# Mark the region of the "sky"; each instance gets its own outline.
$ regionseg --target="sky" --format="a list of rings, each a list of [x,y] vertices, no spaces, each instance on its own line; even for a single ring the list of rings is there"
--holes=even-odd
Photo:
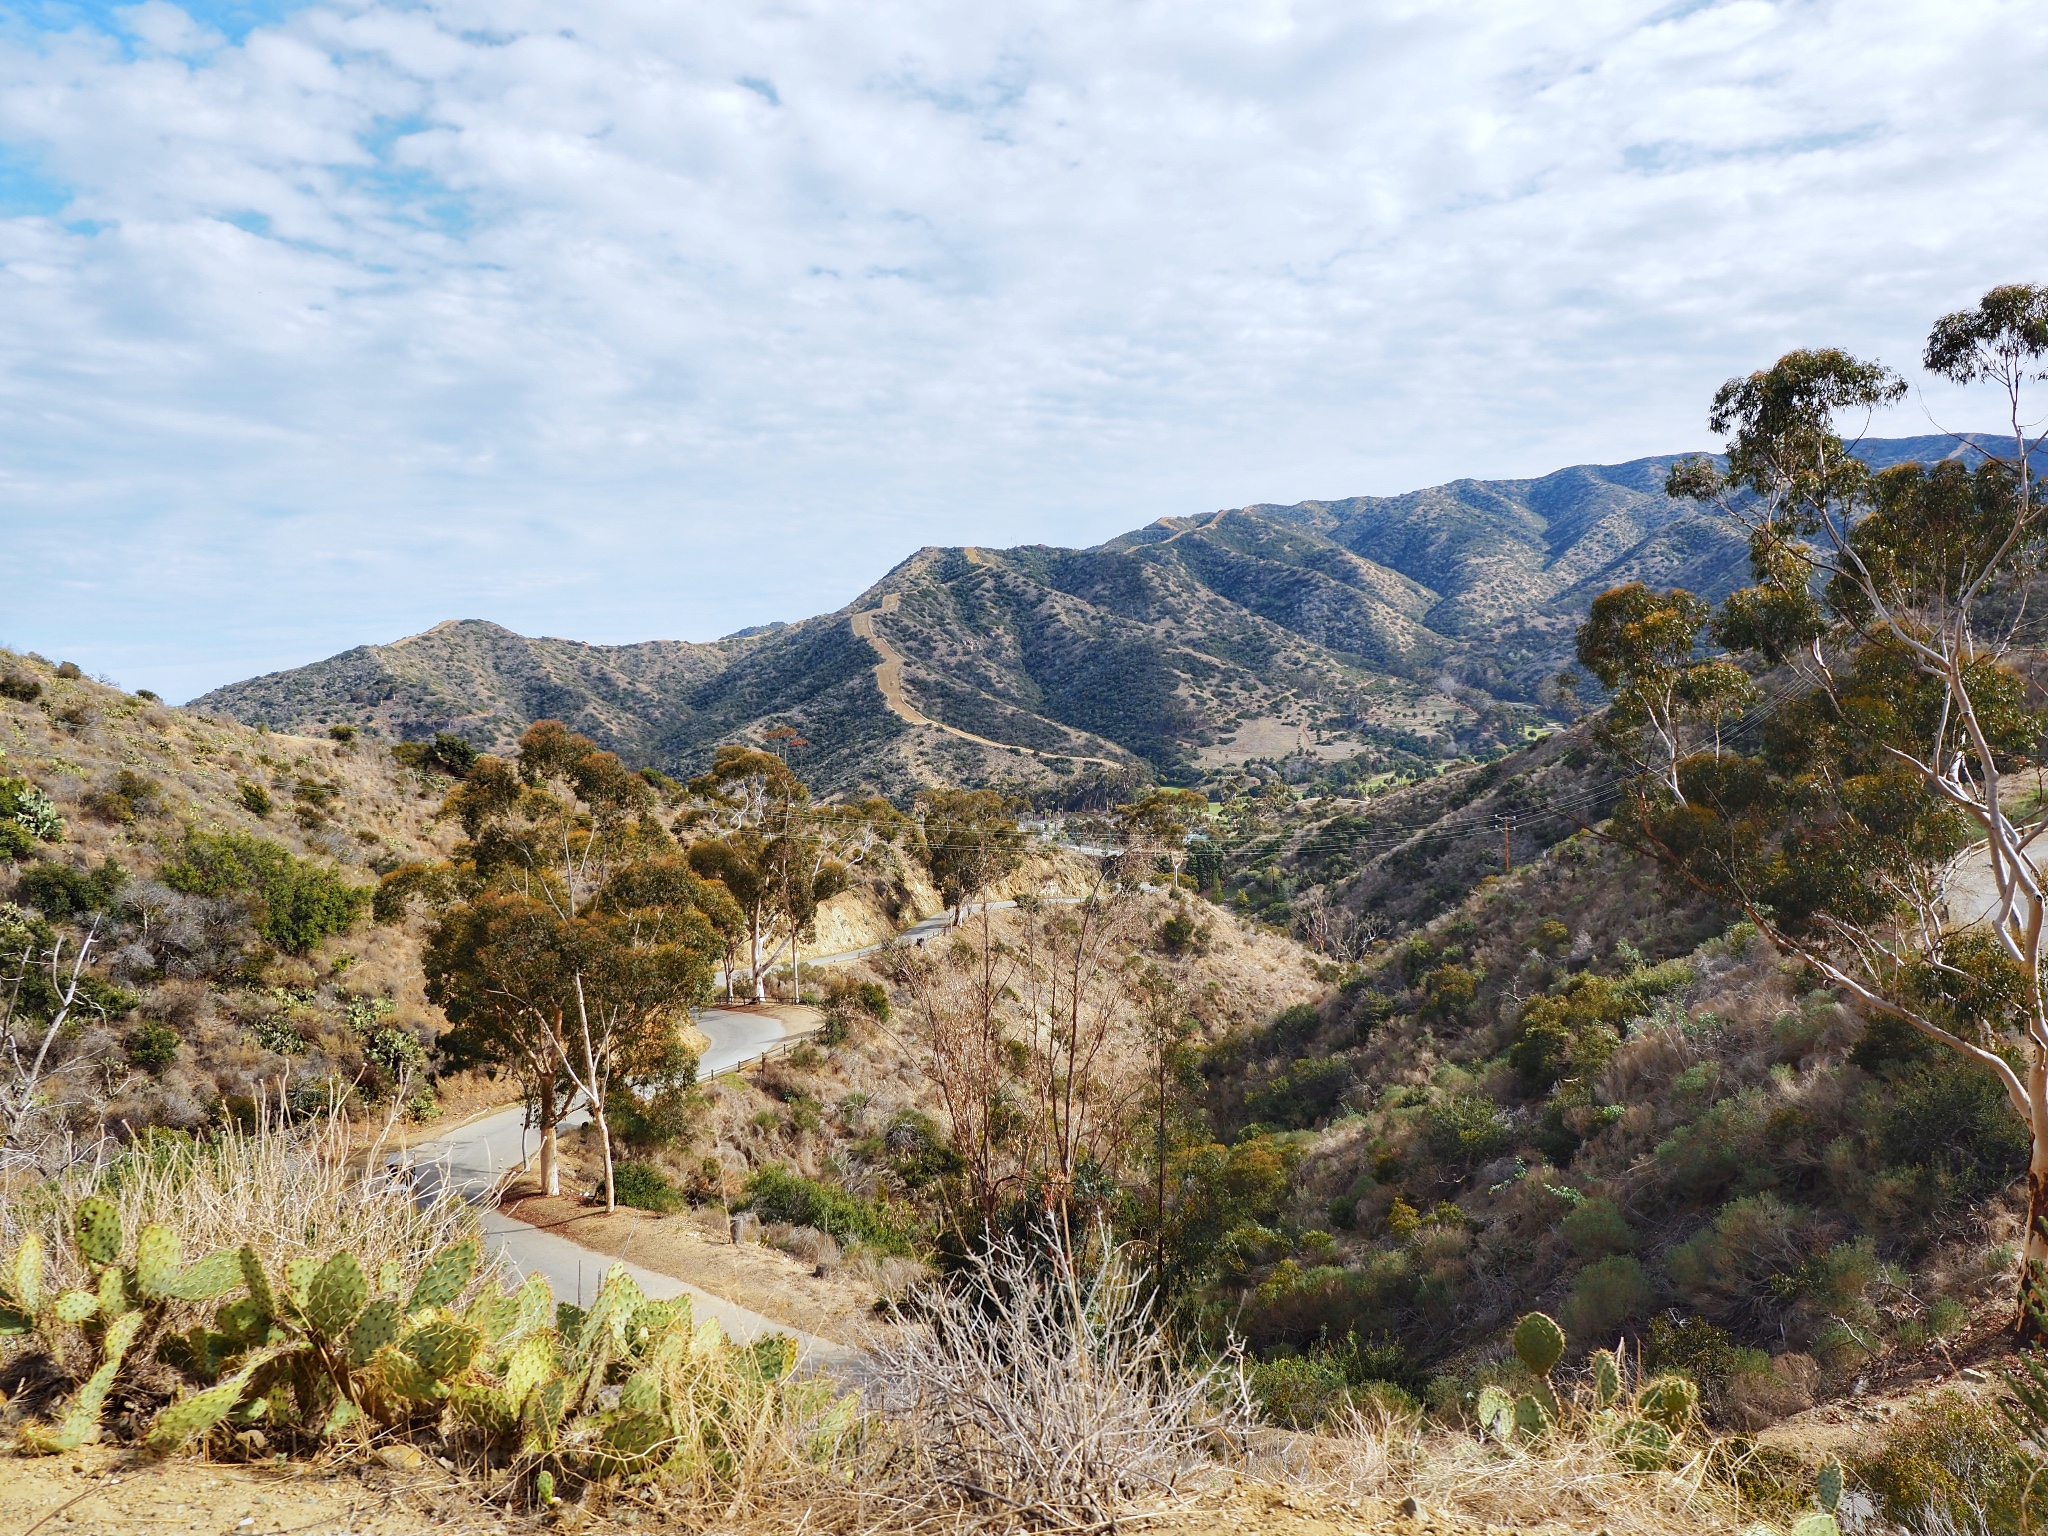
[[[1995,408],[1914,368],[1929,322],[2001,282],[2048,279],[2048,207],[2033,184],[2048,117],[2048,6],[1983,0],[1736,0],[1732,3],[1006,0],[675,3],[671,0],[212,0],[190,5],[0,1],[0,640],[172,698],[464,617],[593,642],[700,638],[838,608],[923,544],[1092,544],[1161,516],[1412,488],[1713,446],[1703,419],[1714,386],[1797,345],[1837,344],[1897,365],[1922,388],[1875,431],[1996,426]]]

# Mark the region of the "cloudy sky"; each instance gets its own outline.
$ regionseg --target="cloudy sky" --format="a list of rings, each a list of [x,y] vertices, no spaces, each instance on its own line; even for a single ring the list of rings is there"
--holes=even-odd
[[[1438,3],[676,0],[213,0],[128,6],[15,0],[0,19],[0,638],[174,697],[462,616],[583,639],[701,638],[839,607],[919,544],[1092,543],[1166,513],[1367,493],[1705,446],[1704,403],[1719,380],[1802,343],[1833,342],[1910,366],[1929,320],[2002,281],[2048,277],[2048,216],[2034,179],[2047,125],[2048,6],[1948,0],[1821,3],[1442,0]],[[1932,384],[1889,428],[1991,424],[1990,405]]]

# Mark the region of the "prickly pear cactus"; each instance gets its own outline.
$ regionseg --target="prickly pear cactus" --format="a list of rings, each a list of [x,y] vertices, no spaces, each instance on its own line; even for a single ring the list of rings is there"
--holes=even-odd
[[[274,1347],[253,1354],[238,1371],[215,1385],[176,1401],[159,1412],[146,1437],[147,1448],[156,1455],[170,1454],[224,1421],[237,1408],[255,1375],[288,1351],[286,1347]]]
[[[444,1308],[453,1304],[475,1275],[481,1256],[480,1243],[474,1237],[461,1239],[440,1249],[428,1263],[415,1287],[406,1309],[408,1313],[417,1313],[430,1308]]]
[[[74,1217],[74,1238],[81,1255],[93,1266],[108,1266],[117,1262],[123,1245],[124,1233],[118,1209],[109,1201],[96,1196],[81,1202]]]
[[[143,1226],[137,1237],[134,1272],[140,1297],[157,1300],[165,1295],[167,1287],[174,1283],[183,1268],[179,1240],[172,1230],[158,1223]]]
[[[1844,1470],[1841,1461],[1831,1453],[1821,1462],[1816,1479],[1816,1500],[1823,1512],[1833,1515],[1837,1512],[1844,1485]]]
[[[1539,1377],[1547,1376],[1560,1360],[1566,1347],[1565,1335],[1557,1323],[1542,1312],[1530,1312],[1517,1323],[1512,1338],[1514,1351],[1525,1367]]]
[[[1657,1423],[1674,1436],[1684,1433],[1699,1416],[1699,1392],[1695,1384],[1682,1376],[1666,1375],[1655,1378],[1644,1385],[1637,1395],[1637,1409],[1644,1419]]]
[[[1528,1440],[1540,1438],[1549,1433],[1554,1426],[1554,1418],[1545,1405],[1533,1396],[1525,1394],[1516,1399],[1514,1407],[1514,1424],[1517,1438]]]
[[[1603,1350],[1596,1353],[1592,1360],[1592,1386],[1595,1408],[1602,1410],[1613,1409],[1620,1400],[1622,1390],[1622,1377],[1618,1360],[1612,1351]]]
[[[245,1247],[239,1251],[238,1258],[242,1280],[257,1311],[267,1318],[277,1317],[279,1310],[276,1294],[262,1263],[251,1247]]]
[[[25,1237],[9,1268],[4,1287],[0,1287],[0,1335],[26,1333],[35,1326],[42,1312],[42,1292],[43,1250],[39,1237],[32,1233]]]
[[[1515,1402],[1514,1397],[1497,1386],[1490,1385],[1480,1389],[1475,1408],[1475,1414],[1482,1434],[1494,1439],[1504,1441],[1510,1438],[1514,1429]]]
[[[1615,1447],[1616,1456],[1623,1464],[1639,1471],[1655,1471],[1669,1466],[1674,1443],[1672,1435],[1662,1424],[1649,1419],[1630,1419],[1623,1425]]]
[[[220,1250],[206,1256],[185,1267],[162,1286],[159,1295],[163,1300],[210,1301],[224,1296],[243,1286],[243,1277],[239,1255],[232,1250]]]
[[[338,1340],[348,1333],[365,1306],[369,1295],[368,1282],[360,1263],[352,1253],[342,1252],[334,1255],[315,1272],[307,1285],[303,1310],[307,1326],[323,1340]]]
[[[109,1326],[102,1342],[102,1363],[79,1389],[62,1419],[54,1427],[30,1426],[22,1431],[23,1448],[33,1453],[59,1453],[77,1449],[97,1434],[103,1402],[145,1318],[139,1311],[130,1311],[115,1319]]]
[[[1787,1536],[1839,1536],[1839,1525],[1833,1513],[1818,1512],[1806,1515],[1794,1522]]]
[[[381,1349],[398,1341],[403,1321],[397,1301],[389,1296],[368,1303],[349,1330],[348,1340],[350,1364],[358,1368],[367,1366]]]
[[[482,1337],[478,1330],[460,1322],[450,1320],[429,1323],[413,1330],[400,1344],[400,1348],[417,1362],[422,1370],[436,1382],[448,1382],[465,1371],[481,1349]]]

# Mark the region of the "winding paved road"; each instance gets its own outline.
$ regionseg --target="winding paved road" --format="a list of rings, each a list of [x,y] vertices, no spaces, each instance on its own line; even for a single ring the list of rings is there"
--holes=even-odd
[[[423,1199],[451,1190],[481,1208],[487,1242],[515,1276],[543,1273],[559,1299],[586,1304],[614,1259],[496,1210],[492,1197],[504,1179],[524,1167],[537,1145],[522,1107],[511,1107],[476,1118],[431,1141],[418,1144],[393,1159],[410,1166]],[[716,1319],[728,1336],[745,1343],[768,1333],[786,1333],[797,1340],[803,1362],[814,1367],[845,1367],[857,1353],[849,1347],[779,1323],[679,1279],[627,1262],[625,1268],[646,1294],[660,1300],[689,1295],[696,1317]],[[731,1068],[789,1037],[783,1021],[771,1015],[706,1009],[697,1024],[711,1042],[699,1063],[704,1076]],[[586,1122],[587,1114],[579,1113],[564,1122],[564,1128]]]

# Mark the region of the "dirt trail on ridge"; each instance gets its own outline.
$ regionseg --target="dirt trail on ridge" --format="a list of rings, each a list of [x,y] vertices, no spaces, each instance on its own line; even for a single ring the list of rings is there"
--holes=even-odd
[[[869,643],[881,658],[874,670],[875,680],[890,710],[911,725],[928,727],[978,744],[1002,750],[1020,751],[1044,758],[1059,758],[1117,768],[1123,765],[1108,759],[1074,753],[1052,752],[996,741],[929,718],[908,701],[903,685],[904,656],[876,630],[875,616],[896,611],[900,607],[901,593],[891,592],[882,597],[879,607],[851,614],[849,620],[853,634]]]

